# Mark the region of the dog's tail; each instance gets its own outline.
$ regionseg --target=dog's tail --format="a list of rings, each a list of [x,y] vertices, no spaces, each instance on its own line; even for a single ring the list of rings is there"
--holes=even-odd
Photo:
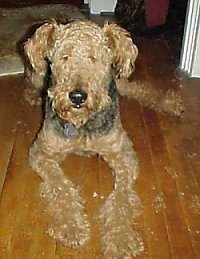
[[[119,94],[123,96],[127,96],[128,98],[132,98],[138,101],[142,106],[147,107],[159,112],[164,113],[168,113],[177,116],[181,116],[184,111],[184,107],[182,98],[179,92],[176,92],[176,91],[172,89],[166,90],[162,89],[158,89],[155,87],[150,84],[152,83],[137,81],[129,81],[121,79],[117,81],[117,88],[119,92]]]

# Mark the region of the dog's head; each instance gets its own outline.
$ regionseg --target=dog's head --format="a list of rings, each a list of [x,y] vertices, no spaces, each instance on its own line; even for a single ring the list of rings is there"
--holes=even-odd
[[[125,30],[114,24],[107,24],[102,28],[95,24],[87,21],[76,21],[66,25],[55,23],[57,22],[46,23],[36,30],[35,34],[25,43],[25,52],[30,62],[32,69],[32,75],[45,75],[47,68],[47,60],[50,65],[51,75],[51,85],[48,90],[48,95],[52,103],[52,107],[61,119],[71,123],[77,127],[79,127],[85,123],[91,115],[101,110],[112,101],[108,93],[110,84],[113,79],[123,77],[128,78],[134,69],[134,64],[138,53],[137,48],[133,43],[129,35]]]

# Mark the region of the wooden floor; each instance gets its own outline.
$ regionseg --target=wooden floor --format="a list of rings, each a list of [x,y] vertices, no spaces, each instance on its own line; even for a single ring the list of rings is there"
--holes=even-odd
[[[121,108],[122,120],[127,131],[133,141],[139,157],[141,171],[136,186],[137,191],[143,203],[143,213],[137,220],[136,224],[144,240],[145,250],[138,259],[200,259],[200,253],[200,105],[200,85],[198,80],[188,80],[179,76],[175,69],[173,54],[162,40],[140,39],[138,43],[141,54],[136,66],[137,70],[136,75],[142,79],[150,81],[160,87],[181,87],[186,105],[186,109],[183,120],[160,114],[139,106],[137,102],[132,100],[121,99]],[[92,223],[92,234],[91,239],[87,245],[78,250],[67,249],[50,238],[45,232],[47,228],[48,219],[42,208],[38,195],[39,177],[28,167],[27,151],[40,125],[42,114],[40,108],[32,108],[23,101],[23,92],[24,84],[22,75],[8,78],[0,78],[0,169],[1,179],[6,177],[1,195],[0,206],[0,259],[62,259],[66,258],[81,259],[90,259],[101,258],[100,252],[98,228],[94,220],[95,212],[112,188],[112,179],[110,169],[98,157],[88,158],[70,156],[63,165],[66,172],[74,182],[81,185],[82,193],[87,200],[86,207]]]

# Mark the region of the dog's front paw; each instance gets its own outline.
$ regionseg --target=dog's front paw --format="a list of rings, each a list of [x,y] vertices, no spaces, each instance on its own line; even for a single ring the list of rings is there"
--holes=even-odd
[[[119,226],[119,228],[113,228],[111,231],[104,233],[103,240],[103,258],[106,259],[131,259],[136,256],[140,254],[144,250],[144,246],[143,241],[139,234],[130,228],[129,229],[121,228],[121,230]]]
[[[86,242],[89,238],[90,233],[90,229],[89,224],[86,217],[82,218],[79,218],[79,220],[73,219],[65,224],[56,226],[49,227],[48,232],[49,235],[55,239],[60,242],[65,246],[72,248],[78,248],[86,243]]]
[[[132,228],[133,222],[134,217],[137,217],[141,212],[140,205],[140,201],[137,195],[133,191],[129,191],[129,193],[122,193],[115,190],[110,194],[102,208],[101,207],[99,218],[102,225],[102,240],[103,254],[103,258],[108,259],[130,259],[139,254],[144,250],[144,247],[142,239],[138,233]]]

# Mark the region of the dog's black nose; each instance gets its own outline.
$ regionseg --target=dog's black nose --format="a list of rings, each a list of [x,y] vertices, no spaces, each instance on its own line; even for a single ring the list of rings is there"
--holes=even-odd
[[[87,93],[85,91],[78,89],[76,89],[74,90],[69,93],[69,97],[71,101],[76,107],[76,108],[80,108],[81,104],[82,104],[86,101],[87,97]]]

